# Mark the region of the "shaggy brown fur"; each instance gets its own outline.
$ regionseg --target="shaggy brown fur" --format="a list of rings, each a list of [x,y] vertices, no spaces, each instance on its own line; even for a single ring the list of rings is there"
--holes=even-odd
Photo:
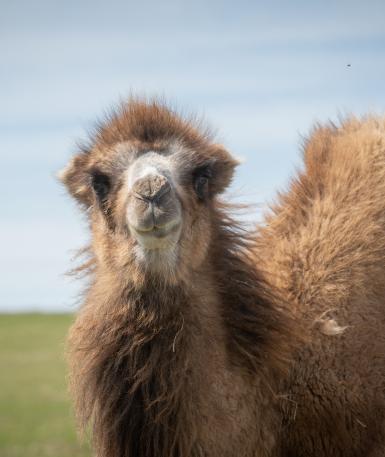
[[[258,253],[265,260],[259,265],[265,269],[269,278],[291,304],[292,311],[297,320],[305,323],[309,329],[309,341],[299,352],[289,380],[284,383],[289,402],[284,403],[285,424],[282,436],[283,456],[358,456],[385,456],[385,174],[385,123],[383,119],[369,118],[361,121],[352,118],[338,126],[317,127],[304,147],[305,168],[292,183],[289,192],[283,195],[261,230]]]
[[[64,172],[62,178],[74,196],[88,209],[93,233],[91,268],[91,284],[84,304],[71,331],[69,343],[70,349],[71,385],[81,426],[91,423],[95,453],[101,457],[253,456],[258,448],[260,455],[268,455],[274,444],[272,433],[275,416],[274,404],[275,374],[284,369],[292,343],[290,326],[281,303],[265,285],[250,256],[253,240],[227,214],[227,208],[215,197],[230,181],[235,162],[223,148],[212,143],[208,134],[199,134],[192,121],[183,121],[167,108],[158,104],[132,101],[120,109],[96,135],[90,147],[76,156]],[[154,272],[137,263],[133,254],[135,245],[123,221],[124,210],[120,200],[122,173],[132,160],[127,156],[148,151],[167,151],[176,142],[184,151],[178,164],[184,175],[180,197],[183,202],[185,223],[181,239],[177,271]],[[191,188],[191,173],[208,160],[213,167],[208,200],[198,202]],[[116,182],[110,198],[101,208],[91,188],[91,176],[95,169],[109,174]]]
[[[385,127],[379,120],[351,121],[340,127],[319,128],[306,145],[306,167],[256,235],[244,232],[229,215],[229,210],[216,197],[230,182],[235,162],[221,146],[213,144],[210,136],[159,103],[132,100],[100,126],[89,146],[76,156],[61,176],[66,185],[88,212],[93,236],[90,261],[85,268],[90,273],[90,284],[84,304],[71,330],[69,342],[72,390],[81,427],[91,424],[95,454],[99,457],[152,457],[373,456],[383,455],[385,317],[384,313],[385,193]],[[137,156],[152,151],[166,154],[178,145],[177,165],[182,180],[178,195],[182,203],[183,219],[176,271],[166,264],[163,269],[153,269],[135,259],[136,245],[125,222],[124,171]],[[212,171],[205,201],[197,200],[190,183],[196,169],[209,162]],[[100,201],[91,187],[95,170],[111,179],[109,195]],[[289,372],[285,370],[291,354],[295,356]],[[308,328],[306,345],[301,333]]]

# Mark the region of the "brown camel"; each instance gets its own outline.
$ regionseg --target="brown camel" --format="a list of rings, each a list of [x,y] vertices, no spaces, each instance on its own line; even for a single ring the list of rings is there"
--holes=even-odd
[[[97,128],[88,146],[83,147],[61,174],[62,181],[86,211],[93,235],[88,260],[79,270],[89,273],[89,284],[82,307],[71,330],[69,340],[71,387],[81,428],[91,425],[94,452],[97,457],[351,457],[379,457],[385,455],[385,122],[374,118],[317,128],[305,145],[305,167],[266,218],[266,223],[254,233],[247,232],[231,217],[232,209],[218,197],[230,183],[237,162],[198,123],[180,118],[173,110],[156,101],[129,100]]]

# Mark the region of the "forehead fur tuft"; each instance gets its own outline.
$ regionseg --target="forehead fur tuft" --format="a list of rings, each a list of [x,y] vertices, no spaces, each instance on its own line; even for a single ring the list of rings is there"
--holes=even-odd
[[[175,140],[189,148],[196,149],[202,147],[206,147],[212,140],[212,135],[209,129],[203,126],[202,122],[192,117],[188,118],[184,118],[177,112],[165,103],[157,99],[148,99],[130,98],[127,102],[121,103],[119,107],[110,113],[104,121],[100,122],[96,129],[96,133],[91,140],[93,144],[102,147],[111,146],[119,142],[129,141],[147,145],[167,143]]]

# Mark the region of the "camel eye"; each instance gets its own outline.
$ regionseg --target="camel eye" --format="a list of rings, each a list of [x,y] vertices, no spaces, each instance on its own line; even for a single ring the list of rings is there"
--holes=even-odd
[[[98,171],[92,174],[92,187],[99,200],[103,201],[104,200],[105,200],[109,192],[111,186],[110,179],[108,176]]]
[[[209,189],[209,179],[211,176],[211,172],[210,168],[206,167],[198,169],[194,172],[194,179],[193,181],[196,194],[200,200],[204,200],[207,197]]]

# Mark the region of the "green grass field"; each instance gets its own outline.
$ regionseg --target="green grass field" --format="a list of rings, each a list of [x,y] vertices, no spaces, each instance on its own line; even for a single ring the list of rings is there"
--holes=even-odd
[[[64,356],[64,344],[67,331],[74,316],[68,315],[22,314],[18,315],[0,315],[0,457],[90,457],[89,448],[85,445],[81,446],[78,442],[66,386],[66,374]]]

